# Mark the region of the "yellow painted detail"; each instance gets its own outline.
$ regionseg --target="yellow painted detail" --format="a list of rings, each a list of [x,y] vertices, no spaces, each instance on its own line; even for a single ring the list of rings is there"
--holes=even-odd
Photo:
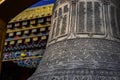
[[[33,40],[33,41],[37,41],[38,39],[38,37],[34,37]]]
[[[30,41],[29,37],[28,39],[25,39],[25,42],[30,42]]]
[[[13,44],[15,44],[15,41],[10,41],[11,46]]]
[[[27,30],[32,29],[44,27],[47,27],[51,25],[48,23],[47,23],[44,25],[39,24],[35,27],[36,26],[24,27],[22,29],[18,29],[10,30],[12,29],[7,29],[7,33],[15,32]]]
[[[41,40],[43,40],[47,39],[47,36],[43,36],[42,35]]]
[[[45,31],[47,29],[45,28],[40,28],[40,31]]]
[[[10,24],[12,22],[16,22],[26,20],[38,18],[42,17],[51,16],[52,15],[52,11],[54,4],[48,4],[50,5],[46,5],[34,8],[29,8],[25,10],[19,14],[10,21]]]
[[[22,40],[18,40],[17,42],[18,44],[22,43]]]
[[[8,43],[9,42],[5,42],[4,45],[6,46]]]
[[[23,57],[28,56],[24,53],[26,52],[22,52],[20,56]]]

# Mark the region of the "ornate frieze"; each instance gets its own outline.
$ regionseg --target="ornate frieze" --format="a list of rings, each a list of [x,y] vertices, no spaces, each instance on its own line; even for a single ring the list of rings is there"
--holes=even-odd
[[[65,69],[63,70],[57,70],[53,72],[51,70],[49,73],[45,73],[43,72],[42,74],[40,73],[42,75],[45,74],[45,76],[43,76],[37,77],[36,75],[36,80],[117,80],[120,78],[115,75],[120,74],[118,72],[114,71],[109,71],[105,70],[107,71],[101,70],[94,70],[90,69],[92,70],[88,69],[72,69],[68,71],[69,70]],[[54,75],[52,75],[52,73],[55,74],[57,75]],[[95,76],[91,76],[95,74],[96,74]],[[63,75],[59,75],[58,74],[61,74]],[[67,75],[70,74],[70,76]],[[103,76],[106,75],[108,76]],[[59,73],[57,74],[56,73]],[[50,75],[52,76],[49,76]],[[101,76],[98,76],[99,75]]]

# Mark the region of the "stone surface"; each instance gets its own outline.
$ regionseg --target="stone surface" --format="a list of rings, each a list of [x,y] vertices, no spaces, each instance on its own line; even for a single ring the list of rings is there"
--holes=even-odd
[[[114,1],[115,0],[57,0],[54,9],[52,21],[52,25],[48,43],[47,48],[45,54],[36,71],[28,80],[120,80],[120,33],[119,18],[116,17],[120,17],[118,13],[119,13],[118,0]]]

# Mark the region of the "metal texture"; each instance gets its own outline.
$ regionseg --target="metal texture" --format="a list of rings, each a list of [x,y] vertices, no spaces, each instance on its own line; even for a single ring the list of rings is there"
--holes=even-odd
[[[57,0],[54,9],[51,27],[51,30],[48,43],[47,46],[46,52],[36,71],[28,80],[120,80],[120,25],[119,4],[119,0]]]

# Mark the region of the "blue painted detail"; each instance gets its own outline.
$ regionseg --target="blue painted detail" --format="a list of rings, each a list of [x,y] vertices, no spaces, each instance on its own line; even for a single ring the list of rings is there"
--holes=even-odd
[[[30,8],[41,6],[49,4],[55,3],[56,0],[42,0],[38,2],[29,7]]]
[[[13,62],[17,63],[19,66],[25,67],[29,67],[34,68],[32,67],[37,67],[37,66],[39,63],[41,59],[42,58],[38,56],[43,56],[45,50],[43,49],[37,49],[39,50],[36,50],[32,51],[34,50],[29,50],[25,52],[26,56],[27,57],[32,57],[33,55],[34,58],[26,58],[21,56],[21,51],[17,51],[9,52],[3,54],[4,56],[3,55],[3,60],[15,59]],[[20,59],[20,58],[24,58],[25,59]],[[35,58],[35,57],[36,57],[37,58]],[[19,60],[16,60],[17,59]]]

